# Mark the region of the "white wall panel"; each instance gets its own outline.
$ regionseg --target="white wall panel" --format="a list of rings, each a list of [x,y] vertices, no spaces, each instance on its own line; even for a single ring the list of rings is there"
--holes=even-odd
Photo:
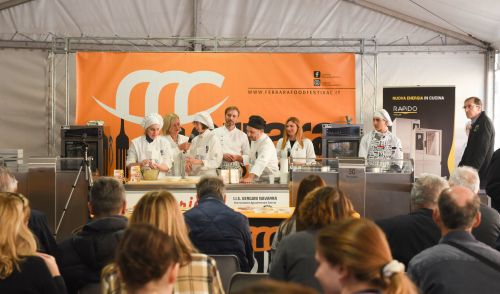
[[[382,105],[382,95],[383,87],[400,86],[456,86],[455,117],[455,164],[458,164],[463,152],[463,147],[466,142],[465,126],[467,121],[464,111],[462,108],[464,99],[471,96],[484,97],[484,55],[476,53],[436,53],[432,54],[422,53],[409,53],[401,54],[379,54],[378,59],[378,84],[377,105]]]

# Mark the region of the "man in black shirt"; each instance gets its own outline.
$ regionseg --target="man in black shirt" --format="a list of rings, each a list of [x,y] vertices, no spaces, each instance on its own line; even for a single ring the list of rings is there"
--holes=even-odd
[[[125,195],[125,190],[122,184],[113,178],[107,177],[102,177],[95,181],[90,193],[90,200],[88,204],[91,215],[94,215],[94,219],[83,227],[80,231],[60,244],[57,259],[63,277],[64,277],[69,293],[77,293],[78,290],[88,284],[95,283],[99,283],[102,268],[113,260],[118,243],[122,236],[127,225],[127,220],[124,216],[126,206]]]
[[[471,129],[470,129],[466,147],[461,160],[458,166],[469,166],[475,168],[479,173],[481,188],[486,187],[486,177],[487,169],[493,153],[494,143],[494,138],[495,134],[493,125],[491,121],[482,110],[482,101],[476,97],[469,97],[464,102],[464,108],[467,118],[471,120]]]

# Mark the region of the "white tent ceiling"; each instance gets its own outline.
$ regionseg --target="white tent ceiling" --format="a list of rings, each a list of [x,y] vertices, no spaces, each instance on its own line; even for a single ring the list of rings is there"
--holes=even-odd
[[[477,46],[500,48],[500,1],[492,0],[467,1],[463,0],[293,0],[286,1],[266,0],[174,0],[170,1],[160,0],[27,0],[0,0],[0,10],[4,6],[8,7],[0,11],[0,47],[7,47],[14,41],[37,41],[48,42],[54,37],[144,37],[247,38],[294,38],[298,39],[317,38],[349,38],[374,39],[379,46],[432,46],[473,44]]]

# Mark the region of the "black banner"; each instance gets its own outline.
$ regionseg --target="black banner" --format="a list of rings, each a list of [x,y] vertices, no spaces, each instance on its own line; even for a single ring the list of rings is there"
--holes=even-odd
[[[400,118],[419,121],[419,127],[423,129],[430,129],[442,132],[441,149],[441,176],[449,176],[449,166],[454,165],[454,154],[452,148],[454,132],[455,87],[451,86],[447,87],[389,87],[383,89],[383,103],[384,107],[389,113],[394,121]],[[413,148],[422,148],[419,133],[412,140],[411,144],[407,142],[403,142],[403,149],[407,146],[412,145]],[[402,137],[409,138],[400,131]],[[396,136],[400,137],[397,131]]]

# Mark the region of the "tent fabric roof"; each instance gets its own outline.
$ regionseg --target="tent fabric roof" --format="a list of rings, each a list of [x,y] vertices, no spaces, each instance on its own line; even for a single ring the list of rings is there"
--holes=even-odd
[[[495,48],[500,48],[500,1],[492,0],[467,1],[463,0],[294,0],[284,1],[262,0],[195,0],[191,1],[179,0],[166,1],[162,0],[141,1],[137,0],[35,0],[18,5],[0,11],[0,40],[41,41],[50,41],[51,36],[68,37],[80,37],[84,36],[99,37],[178,37],[259,38],[374,38],[379,45],[457,45],[464,44],[463,40],[447,37],[440,30],[434,30],[403,21],[406,16],[412,17],[438,27],[465,35],[469,35],[489,43]],[[356,4],[361,2],[377,5],[401,15],[396,18]],[[9,1],[0,0],[0,4]]]

